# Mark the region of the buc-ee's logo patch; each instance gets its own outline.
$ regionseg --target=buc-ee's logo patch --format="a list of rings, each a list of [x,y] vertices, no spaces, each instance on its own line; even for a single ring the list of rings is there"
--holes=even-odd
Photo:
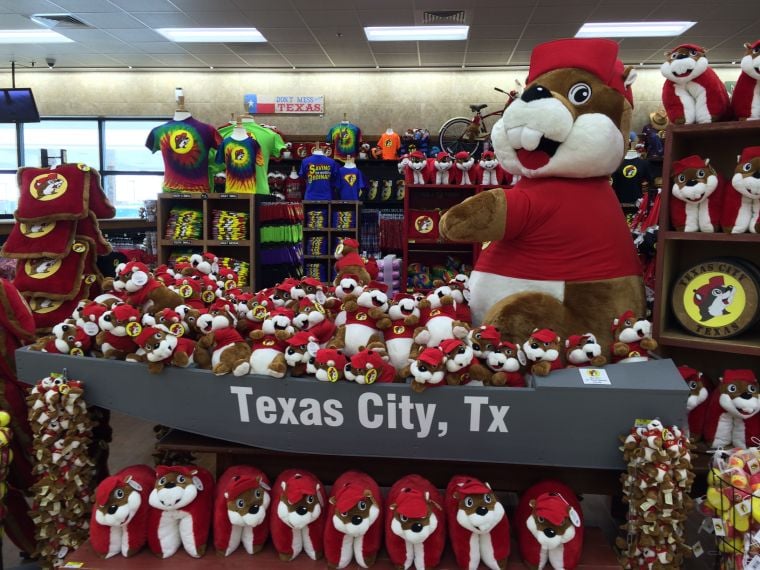
[[[623,176],[628,179],[632,179],[633,178],[637,175],[638,171],[636,166],[632,165],[627,165],[623,168],[622,172]]]
[[[25,271],[28,276],[35,279],[45,279],[50,277],[56,273],[60,268],[63,261],[59,259],[41,258],[27,260],[24,266]]]
[[[180,130],[170,135],[170,146],[175,153],[184,154],[190,152],[194,145],[194,139],[191,133],[186,130]]]
[[[673,311],[681,325],[697,336],[719,338],[727,338],[739,334],[756,322],[758,314],[758,300],[760,292],[760,271],[744,260],[724,259],[726,260],[712,260],[696,265],[684,272],[675,285],[672,299]]]
[[[414,224],[415,228],[419,233],[424,234],[430,233],[434,228],[434,223],[433,219],[429,216],[425,215],[420,215],[415,219]]]
[[[34,239],[46,236],[55,229],[56,223],[51,221],[51,222],[20,223],[19,224],[19,230],[25,237]]]
[[[60,197],[66,192],[68,185],[67,181],[64,177],[57,173],[47,173],[36,176],[31,182],[28,190],[33,198],[42,201],[47,201],[54,200]]]
[[[32,311],[39,314],[43,314],[52,312],[58,309],[63,304],[63,300],[54,300],[47,298],[33,298],[29,300],[29,306]]]

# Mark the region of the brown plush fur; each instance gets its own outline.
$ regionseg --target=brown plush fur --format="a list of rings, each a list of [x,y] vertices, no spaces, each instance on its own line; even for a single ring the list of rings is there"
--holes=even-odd
[[[503,190],[497,190],[482,192],[470,198],[450,210],[440,221],[440,233],[451,241],[465,241],[482,242],[500,240],[505,234],[507,205]]]

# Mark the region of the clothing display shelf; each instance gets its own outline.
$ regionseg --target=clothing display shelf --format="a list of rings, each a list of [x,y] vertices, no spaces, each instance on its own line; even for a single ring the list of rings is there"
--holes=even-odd
[[[211,252],[220,258],[225,257],[249,263],[248,281],[243,288],[249,291],[256,282],[255,255],[257,244],[255,228],[255,196],[246,194],[164,193],[158,195],[157,210],[158,264],[168,264],[173,253],[196,253]],[[200,237],[196,239],[166,238],[167,224],[172,208],[183,208],[201,211],[201,226]],[[248,216],[247,230],[244,239],[230,240],[213,239],[213,212],[216,210],[239,212]]]
[[[747,146],[756,146],[760,137],[760,125],[756,120],[695,125],[668,125],[663,163],[663,192],[659,223],[660,228],[657,244],[656,287],[653,319],[654,335],[660,345],[661,355],[675,359],[678,364],[688,364],[716,380],[725,368],[760,368],[760,326],[756,323],[743,333],[731,338],[705,338],[691,334],[678,323],[672,307],[674,285],[684,271],[705,260],[728,257],[742,259],[760,267],[760,235],[748,233],[736,234],[675,231],[671,225],[669,196],[672,185],[671,175],[673,162],[694,154],[710,159],[711,165],[726,179],[731,193],[730,179],[734,171],[738,154]]]
[[[332,281],[336,275],[333,256],[335,249],[342,239],[349,238],[359,240],[361,211],[362,205],[361,201],[340,201],[304,200],[303,204],[305,220],[304,225],[304,259],[305,273],[309,274],[309,265],[319,265],[320,275],[315,274],[312,276],[328,281]],[[345,228],[337,227],[335,215],[338,216],[342,213],[347,213],[353,220],[352,227]],[[324,219],[323,227],[312,227],[311,218],[313,212],[323,212]],[[324,246],[320,252],[316,254],[310,242],[312,238],[322,238]]]
[[[430,266],[444,263],[448,256],[456,257],[469,266],[473,266],[481,249],[481,244],[450,242],[439,236],[437,219],[448,209],[484,190],[492,188],[494,186],[472,185],[417,185],[411,184],[406,187],[404,206],[403,244],[401,282],[405,287],[408,277],[408,266],[416,262]],[[414,228],[415,221],[420,216],[425,216],[431,214],[433,229],[428,232],[426,227]]]

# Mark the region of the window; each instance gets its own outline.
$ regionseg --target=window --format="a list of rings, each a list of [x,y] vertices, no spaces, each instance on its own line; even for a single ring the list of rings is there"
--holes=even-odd
[[[151,130],[165,121],[159,120],[105,120],[104,125],[104,171],[153,172],[163,172],[163,161],[160,153],[153,154],[145,146],[145,142]]]
[[[18,165],[16,137],[16,124],[0,124],[0,170],[10,170],[15,171]]]
[[[60,148],[67,150],[67,162],[81,162],[100,169],[98,120],[44,120],[39,123],[31,123],[23,125],[24,143],[24,161],[27,166],[41,166],[40,149],[46,148],[51,156],[58,156]]]
[[[18,188],[15,173],[0,173],[0,215],[7,215],[12,214],[17,209],[18,195]]]
[[[117,211],[116,216],[120,218],[134,218],[139,217],[139,211],[145,200],[157,200],[157,194],[161,192],[161,186],[163,179],[163,175],[111,175],[105,176],[103,181],[105,193],[115,206]]]

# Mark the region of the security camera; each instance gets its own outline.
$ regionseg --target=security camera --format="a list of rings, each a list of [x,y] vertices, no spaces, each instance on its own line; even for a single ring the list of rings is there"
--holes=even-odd
[[[56,59],[51,57],[47,57],[46,60],[47,66],[51,69],[55,67],[56,63]]]

